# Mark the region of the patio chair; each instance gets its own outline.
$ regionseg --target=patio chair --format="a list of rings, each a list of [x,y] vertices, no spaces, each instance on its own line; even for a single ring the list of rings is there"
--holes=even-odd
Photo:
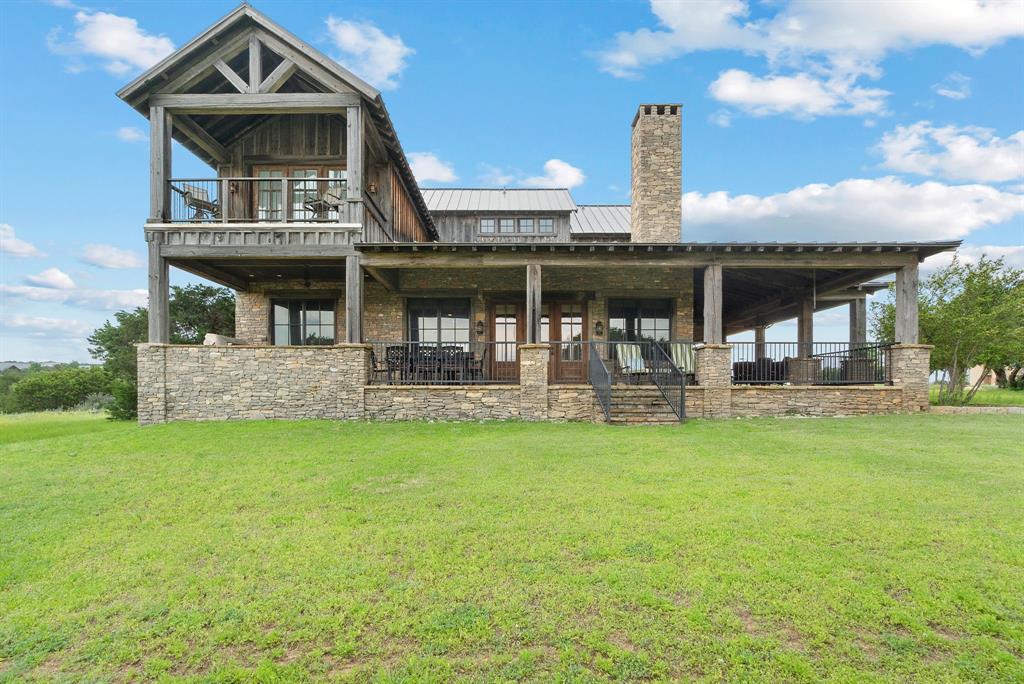
[[[440,351],[439,365],[442,381],[448,382],[455,381],[460,383],[463,381],[465,373],[466,353],[460,345],[444,345]]]
[[[466,352],[466,371],[470,381],[477,380],[483,380],[484,375],[484,371],[488,349],[485,345],[478,358],[474,352]]]
[[[187,183],[182,183],[180,189],[174,185],[170,186],[182,196],[185,206],[193,212],[192,220],[203,220],[208,216],[211,218],[220,218],[220,208],[216,201],[211,201],[209,195],[209,191],[203,187]]]
[[[395,384],[396,376],[400,382],[405,380],[410,368],[407,351],[407,348],[403,345],[388,345],[385,350],[385,361],[384,366],[388,384]]]
[[[639,344],[631,343],[621,343],[615,345],[616,355],[619,368],[622,374],[626,377],[629,382],[634,383],[638,382],[640,377],[649,376],[650,370],[647,366],[643,358],[641,347]]]
[[[416,382],[422,382],[426,384],[437,382],[439,370],[439,350],[436,346],[427,344],[414,346],[412,357],[412,372]]]
[[[671,359],[678,369],[683,373],[687,375],[692,375],[695,371],[695,359],[693,342],[672,342],[670,346]]]

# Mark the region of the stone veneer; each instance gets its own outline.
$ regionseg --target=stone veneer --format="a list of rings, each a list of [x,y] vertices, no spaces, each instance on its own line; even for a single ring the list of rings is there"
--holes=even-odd
[[[681,193],[682,189],[681,114],[682,107],[678,104],[645,104],[640,106],[633,123],[631,145],[631,241],[643,243],[676,243],[681,241]]]
[[[345,308],[344,289],[345,285],[343,281],[310,281],[282,280],[271,282],[252,283],[248,291],[235,291],[235,337],[245,344],[254,345],[270,344],[270,300],[275,297],[290,298],[328,299],[335,300],[335,339],[340,341],[344,339],[345,323]]]
[[[917,344],[897,344],[892,347],[890,354],[891,373],[893,386],[901,388],[904,393],[904,403],[907,411],[929,411],[929,391],[930,357],[932,346]]]

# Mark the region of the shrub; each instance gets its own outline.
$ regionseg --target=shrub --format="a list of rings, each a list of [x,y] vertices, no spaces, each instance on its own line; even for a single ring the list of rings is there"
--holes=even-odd
[[[104,369],[99,367],[89,367],[67,366],[50,371],[32,374],[18,381],[11,387],[6,408],[12,412],[24,412],[73,408],[80,404],[87,396],[94,394],[107,394],[110,390],[110,377]]]
[[[75,410],[84,411],[106,411],[113,401],[113,397],[108,393],[92,393],[83,398],[81,402],[75,408]]]
[[[107,408],[110,418],[114,420],[134,420],[137,416],[137,388],[136,383],[122,378],[117,378],[112,381],[111,386],[112,401]]]

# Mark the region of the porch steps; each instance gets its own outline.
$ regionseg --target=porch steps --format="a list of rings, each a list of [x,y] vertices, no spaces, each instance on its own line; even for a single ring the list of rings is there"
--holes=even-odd
[[[612,390],[612,396],[609,423],[620,425],[642,425],[675,424],[679,422],[677,417],[656,386],[633,386],[615,385]]]

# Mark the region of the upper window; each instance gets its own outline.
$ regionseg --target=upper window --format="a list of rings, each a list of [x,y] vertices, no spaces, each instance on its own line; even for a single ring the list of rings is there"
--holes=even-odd
[[[499,233],[515,233],[515,221],[510,218],[503,218],[499,220]]]
[[[545,218],[521,217],[517,218],[509,217],[501,217],[497,218],[479,218],[479,234],[517,234],[530,235],[538,233],[545,234],[551,234],[555,232],[553,218]]]
[[[554,226],[553,219],[549,218],[542,218],[538,220],[539,233],[554,233]]]
[[[272,304],[273,320],[273,344],[278,345],[332,345],[335,341],[335,302],[331,300],[273,300]]]
[[[491,218],[481,218],[480,221],[480,233],[495,233],[495,219]]]
[[[518,232],[523,233],[534,233],[534,219],[530,218],[519,218],[518,221]]]

